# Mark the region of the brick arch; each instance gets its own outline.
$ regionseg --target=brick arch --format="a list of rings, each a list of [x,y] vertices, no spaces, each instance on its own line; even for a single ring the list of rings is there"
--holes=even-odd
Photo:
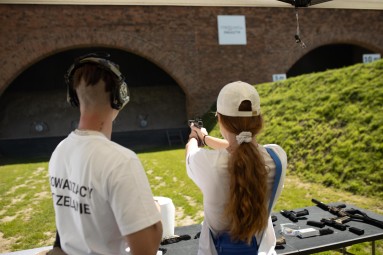
[[[86,40],[86,38],[80,38],[76,40],[70,39],[69,34],[59,34],[53,39],[60,42],[60,44],[53,45],[56,47],[41,47],[45,39],[38,41],[33,41],[33,43],[24,45],[24,51],[14,59],[12,64],[14,69],[6,75],[3,79],[5,82],[0,83],[0,91],[4,91],[16,77],[29,67],[37,63],[47,57],[55,54],[59,52],[64,52],[71,49],[93,47],[102,47],[118,49],[124,51],[135,54],[148,60],[156,65],[163,70],[176,81],[186,95],[188,91],[184,81],[188,74],[179,68],[185,64],[180,62],[175,54],[163,51],[157,46],[148,42],[144,42],[136,37],[124,37],[117,40],[111,36],[105,36],[101,37],[96,41],[90,40]],[[29,54],[29,52],[33,52],[33,54]]]
[[[301,51],[297,54],[290,55],[286,59],[283,69],[286,72],[296,63],[303,57],[320,47],[333,45],[338,44],[346,44],[356,46],[370,50],[374,52],[382,52],[383,48],[379,45],[373,42],[368,41],[358,40],[354,38],[348,39],[341,39],[341,37],[332,39],[329,39],[325,37],[321,36],[317,37],[319,38],[315,38],[315,43],[311,44],[309,50]]]
[[[195,81],[192,66],[187,66],[189,62],[182,62],[176,52],[165,50],[161,46],[149,41],[146,41],[139,37],[117,32],[104,29],[101,29],[96,32],[92,31],[85,32],[81,31],[76,34],[72,32],[66,32],[54,34],[54,38],[50,39],[58,43],[45,45],[45,40],[43,36],[38,40],[34,39],[32,43],[27,43],[23,45],[24,51],[18,53],[18,57],[10,60],[14,68],[8,73],[8,77],[4,76],[5,82],[0,80],[0,93],[6,89],[16,77],[29,67],[37,63],[41,60],[57,53],[72,49],[88,47],[100,47],[113,48],[129,52],[146,59],[156,65],[173,78],[184,93],[186,98],[186,107],[187,115],[192,116],[193,109],[197,103],[192,100],[188,100],[190,93],[189,89],[194,87],[192,85]],[[86,36],[90,34],[93,36]],[[28,53],[33,52],[33,54]]]

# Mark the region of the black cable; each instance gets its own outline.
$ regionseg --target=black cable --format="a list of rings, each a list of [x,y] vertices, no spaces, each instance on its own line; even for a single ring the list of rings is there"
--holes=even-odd
[[[299,20],[298,9],[296,6],[295,10],[297,25],[297,30],[295,36],[296,43],[300,43],[302,48],[306,48],[306,47],[305,43],[301,40],[300,35]]]

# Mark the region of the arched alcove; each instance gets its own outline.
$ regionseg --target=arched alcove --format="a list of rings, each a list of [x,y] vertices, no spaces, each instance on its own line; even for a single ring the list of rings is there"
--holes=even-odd
[[[361,63],[362,61],[363,54],[368,54],[373,52],[365,48],[356,45],[348,44],[333,44],[321,46],[311,51],[306,54],[301,58],[289,69],[287,73],[287,77],[292,77],[308,73],[326,71],[324,70],[340,68],[356,64],[357,63]]]
[[[35,152],[40,150],[49,151],[53,149],[57,142],[77,127],[79,115],[78,109],[71,107],[66,100],[66,87],[63,76],[75,58],[91,52],[109,52],[111,60],[118,64],[125,77],[131,93],[131,101],[120,113],[115,121],[112,139],[128,147],[140,148],[169,145],[168,133],[175,130],[185,133],[186,121],[186,103],[185,94],[175,80],[155,64],[144,58],[132,53],[117,49],[99,47],[95,48],[85,48],[68,50],[57,53],[41,60],[28,68],[13,81],[0,98],[0,139],[3,145],[8,144],[27,144],[32,146],[23,146]],[[9,152],[11,148],[6,149],[0,148],[1,154],[6,154],[5,150]]]

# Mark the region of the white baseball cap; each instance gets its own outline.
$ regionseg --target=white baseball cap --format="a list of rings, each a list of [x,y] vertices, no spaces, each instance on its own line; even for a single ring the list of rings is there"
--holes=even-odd
[[[237,117],[247,117],[256,116],[260,115],[260,98],[258,93],[254,86],[244,82],[240,81],[236,81],[228,84],[223,87],[220,92],[218,96],[217,103],[217,112],[221,114],[226,116]],[[249,100],[251,103],[252,111],[239,111],[239,105],[245,100]]]

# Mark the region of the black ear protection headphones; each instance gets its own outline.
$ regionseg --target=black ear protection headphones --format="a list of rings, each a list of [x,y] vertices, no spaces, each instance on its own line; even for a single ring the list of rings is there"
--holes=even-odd
[[[110,72],[114,76],[115,80],[115,85],[111,92],[111,107],[118,110],[122,109],[130,100],[130,95],[129,90],[124,77],[119,70],[118,65],[106,59],[111,56],[107,53],[91,53],[84,56],[78,57],[70,67],[64,76],[67,87],[67,100],[72,106],[77,107],[79,106],[79,100],[76,91],[73,87],[73,77],[76,70],[83,65],[87,63],[95,64],[100,68]]]

